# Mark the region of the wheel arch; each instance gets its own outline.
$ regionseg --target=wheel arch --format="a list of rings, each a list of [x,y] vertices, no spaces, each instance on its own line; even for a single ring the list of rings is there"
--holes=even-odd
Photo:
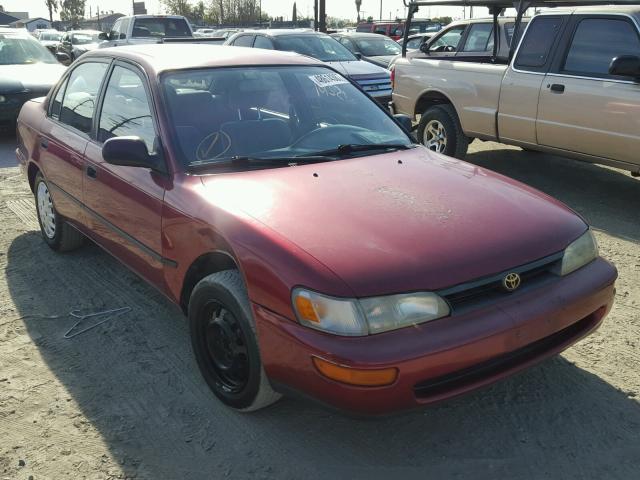
[[[235,256],[228,252],[223,250],[217,250],[202,254],[194,260],[187,270],[182,283],[180,298],[180,306],[186,315],[188,312],[189,299],[194,288],[199,281],[211,274],[230,269],[235,269],[239,271],[244,282],[244,276],[239,264]]]
[[[37,174],[42,171],[40,169],[35,162],[31,161],[33,162],[29,162],[27,169],[27,176],[29,185],[32,193],[34,192],[35,180]]]
[[[414,111],[414,115],[420,115],[424,112],[429,108],[436,105],[447,104],[451,105],[455,109],[457,114],[457,109],[449,97],[440,91],[436,90],[430,90],[422,93],[419,97],[415,105]]]

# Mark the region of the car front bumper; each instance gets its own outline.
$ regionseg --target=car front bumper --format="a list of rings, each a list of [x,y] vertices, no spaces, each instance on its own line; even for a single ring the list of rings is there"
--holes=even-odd
[[[299,392],[336,408],[360,414],[385,414],[418,407],[447,399],[495,382],[562,351],[597,328],[612,306],[617,272],[611,264],[600,258],[581,269],[548,285],[524,292],[505,295],[501,300],[467,312],[408,328],[365,337],[341,337],[316,331],[273,313],[258,305],[253,305],[262,359],[266,373],[276,388]],[[313,355],[343,366],[362,369],[397,368],[399,373],[395,383],[382,387],[357,387],[330,380],[318,372],[312,362]]]

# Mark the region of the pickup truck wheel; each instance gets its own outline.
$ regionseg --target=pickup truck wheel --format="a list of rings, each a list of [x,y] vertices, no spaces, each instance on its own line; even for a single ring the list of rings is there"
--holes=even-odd
[[[428,108],[422,115],[418,127],[418,141],[431,150],[440,153],[462,159],[466,154],[468,148],[469,140],[463,132],[457,115],[454,108],[450,105],[439,105]]]
[[[35,178],[34,185],[34,191],[37,216],[42,236],[47,245],[55,251],[62,252],[70,251],[78,248],[84,244],[84,236],[78,231],[67,223],[57,212],[53,203],[47,183],[41,173],[38,173]]]
[[[239,411],[249,412],[263,408],[277,401],[282,396],[273,390],[262,366],[249,299],[241,277],[237,270],[227,270],[209,275],[200,281],[195,287],[190,298],[188,312],[192,345],[199,368],[205,380],[215,395],[226,405]]]

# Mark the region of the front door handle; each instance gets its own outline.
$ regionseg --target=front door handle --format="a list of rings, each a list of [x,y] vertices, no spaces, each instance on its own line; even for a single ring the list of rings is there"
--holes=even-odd
[[[96,179],[97,177],[97,172],[96,168],[90,165],[86,167],[86,174],[89,178]]]
[[[41,138],[40,142],[40,146],[44,149],[47,149],[48,147],[49,142],[48,139],[44,138]]]
[[[553,84],[550,86],[550,90],[555,93],[560,93],[558,94],[564,93],[565,89],[565,85],[561,84]]]

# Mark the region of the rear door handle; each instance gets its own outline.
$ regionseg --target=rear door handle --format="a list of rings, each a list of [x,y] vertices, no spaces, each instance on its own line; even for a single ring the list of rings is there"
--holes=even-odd
[[[86,174],[89,178],[96,179],[97,177],[97,172],[96,168],[90,165],[86,167]]]
[[[558,94],[564,93],[565,89],[565,85],[559,84],[553,84],[550,86],[550,90],[555,93],[560,93]]]
[[[40,144],[43,149],[47,149],[48,147],[49,142],[48,139],[44,138],[42,138],[40,142]]]

